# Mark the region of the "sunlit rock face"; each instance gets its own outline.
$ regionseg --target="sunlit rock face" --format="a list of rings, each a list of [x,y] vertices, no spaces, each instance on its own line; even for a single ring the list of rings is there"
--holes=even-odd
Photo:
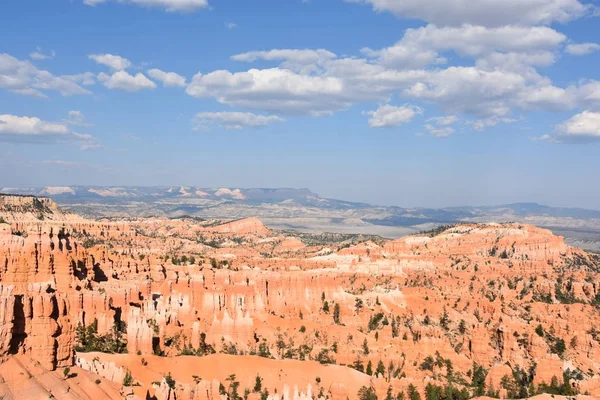
[[[424,397],[432,385],[453,387],[471,397],[490,393],[502,397],[531,396],[547,386],[600,397],[600,263],[598,257],[569,246],[546,230],[522,224],[464,224],[392,241],[376,238],[360,242],[333,242],[316,246],[270,229],[254,218],[232,221],[205,221],[186,219],[89,220],[63,212],[49,199],[0,195],[0,386],[0,396],[7,398],[119,398],[196,399],[233,398],[232,389],[253,399],[357,398],[360,387],[373,388],[379,398],[415,390]],[[20,376],[36,377],[26,383]]]

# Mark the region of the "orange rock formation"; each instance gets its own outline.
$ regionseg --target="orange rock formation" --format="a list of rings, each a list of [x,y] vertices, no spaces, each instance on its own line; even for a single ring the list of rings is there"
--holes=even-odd
[[[349,247],[334,242],[324,246],[307,246],[297,238],[281,236],[254,218],[222,223],[185,219],[88,220],[61,211],[51,200],[0,195],[0,314],[0,398],[29,399],[45,398],[86,399],[106,398],[207,399],[245,397],[252,399],[358,398],[360,387],[372,388],[380,399],[414,391],[424,397],[432,385],[453,387],[467,395],[528,396],[547,386],[600,397],[600,259],[570,246],[546,230],[519,224],[460,225],[379,244],[368,242]]]

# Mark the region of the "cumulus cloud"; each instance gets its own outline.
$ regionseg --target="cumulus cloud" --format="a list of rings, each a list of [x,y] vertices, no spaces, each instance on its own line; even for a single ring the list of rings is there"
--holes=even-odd
[[[204,130],[209,128],[213,125],[217,125],[227,129],[260,128],[275,122],[282,122],[285,120],[277,116],[269,115],[269,116],[250,113],[238,112],[203,112],[197,114],[194,119],[195,129],[200,130]]]
[[[240,61],[270,60],[283,63],[277,67],[236,72],[224,70],[196,74],[186,89],[186,93],[197,98],[213,98],[222,104],[279,114],[325,115],[347,109],[354,104],[369,102],[387,103],[393,95],[398,94],[403,98],[434,104],[447,114],[465,114],[483,122],[477,127],[485,127],[509,120],[515,111],[547,111],[568,110],[581,106],[600,107],[600,83],[596,81],[581,82],[564,88],[553,85],[550,79],[539,74],[535,67],[554,63],[554,52],[550,50],[535,50],[521,53],[492,51],[476,59],[473,66],[452,66],[445,68],[420,68],[388,66],[376,59],[354,58],[337,58],[332,54],[320,58],[317,53],[276,50],[272,52],[247,52],[233,57]],[[556,40],[538,42],[530,48],[555,46],[564,39],[556,35]],[[502,50],[516,50],[529,48],[523,43],[502,44]],[[295,69],[285,68],[282,64],[291,61],[303,64],[303,68]],[[484,54],[485,50],[465,45],[471,54]]]
[[[220,103],[244,108],[259,109],[271,112],[284,112],[290,114],[321,114],[344,109],[350,105],[351,101],[340,96],[343,92],[343,86],[341,80],[335,77],[314,76],[297,74],[289,70],[274,68],[265,70],[253,69],[246,72],[233,73],[223,70],[215,71],[205,75],[199,73],[195,75],[186,89],[186,93],[197,98],[206,98],[215,97]]]
[[[55,123],[43,121],[35,117],[23,117],[7,114],[2,114],[0,117],[0,133],[5,134],[36,135],[43,135],[47,134],[52,135],[60,135],[69,133],[69,129],[65,124],[59,123]]]
[[[401,18],[409,18],[420,19],[441,26],[458,26],[464,24],[469,24],[493,27],[509,25],[517,25],[521,26],[547,24],[554,22],[567,22],[581,17],[591,12],[593,7],[576,0],[482,0],[478,1],[462,0],[345,0],[348,2],[368,4],[377,12],[390,12]]]
[[[444,70],[433,71],[413,85],[403,91],[403,96],[436,103],[445,111],[453,114],[466,113],[484,117],[494,115],[506,115],[510,113],[510,107],[507,103],[521,91],[525,83],[525,79],[519,74],[501,71],[485,71],[472,67],[450,67]]]
[[[131,92],[135,92],[146,89],[155,89],[157,85],[143,74],[138,72],[136,75],[131,75],[125,71],[118,71],[110,75],[103,73],[98,74],[98,80],[103,83],[104,86],[110,89],[119,89]]]
[[[271,64],[242,71],[219,70],[197,73],[186,88],[186,93],[197,98],[212,98],[221,104],[282,115],[328,115],[361,103],[388,104],[393,97],[398,96],[406,101],[417,101],[421,104],[432,104],[446,114],[473,118],[470,127],[480,130],[499,124],[512,122],[524,111],[566,111],[584,106],[593,109],[600,108],[600,81],[583,81],[564,87],[555,86],[549,78],[540,73],[539,68],[553,65],[568,37],[547,25],[552,23],[570,21],[592,12],[592,7],[573,0],[485,0],[474,2],[463,0],[346,0],[370,4],[378,11],[390,11],[402,17],[422,19],[430,23],[420,28],[407,29],[401,39],[393,45],[379,49],[362,48],[363,57],[339,56],[326,49],[279,49],[250,51],[233,55],[232,60],[241,62]],[[454,132],[453,123],[443,124],[431,119],[425,129],[433,136],[446,136]],[[372,112],[370,126],[387,126],[383,118],[387,105]],[[567,52],[593,51],[595,46],[569,47]],[[452,62],[456,55],[460,57],[460,63]]]
[[[445,112],[452,114],[470,114],[480,120],[493,121],[489,118],[507,118],[517,107],[524,110],[570,108],[580,103],[581,94],[579,89],[568,89],[569,96],[559,97],[568,90],[553,86],[549,79],[539,74],[536,67],[553,65],[559,47],[567,40],[566,36],[547,26],[490,26],[463,24],[457,26],[439,26],[431,25],[407,30],[401,40],[392,46],[377,50],[366,48],[361,51],[367,58],[347,57],[339,58],[332,52],[325,49],[280,49],[251,51],[234,55],[231,59],[242,62],[268,61],[278,63],[276,67],[262,69],[254,68],[244,72],[232,72],[224,70],[196,74],[185,92],[198,98],[211,97],[223,104],[282,114],[300,114],[323,115],[346,109],[356,103],[373,101],[384,103],[397,93],[406,99],[414,99],[438,105]],[[447,52],[454,52],[462,57],[474,59],[473,65],[439,67],[448,62]]]
[[[368,123],[371,128],[385,128],[398,126],[404,123],[410,122],[416,114],[422,114],[423,110],[416,106],[405,105],[403,106],[382,105],[377,110],[365,112],[366,114],[371,116]]]
[[[566,53],[577,56],[581,56],[589,54],[600,50],[600,44],[596,43],[581,43],[579,44],[570,44],[566,46],[565,51]]]
[[[8,114],[0,114],[0,141],[7,142],[46,143],[74,143],[79,145],[81,149],[87,149],[99,147],[98,141],[92,136],[88,134],[83,134],[72,131],[66,123],[44,121],[37,117],[19,116]]]
[[[35,67],[30,61],[24,60],[20,60],[8,54],[0,54],[0,88],[9,90],[15,93],[25,95],[40,97],[47,97],[43,91],[55,91],[64,96],[80,94],[91,94],[91,92],[81,87],[74,81],[65,76],[56,76],[45,70],[41,70]]]
[[[509,53],[522,53],[536,51],[552,50],[567,39],[564,35],[548,27],[526,27],[508,26],[489,28],[481,26],[465,25],[458,27],[447,27],[439,28],[432,24],[416,29],[407,29],[401,41],[392,46],[379,50],[363,49],[363,53],[370,57],[377,57],[382,64],[393,67],[416,68],[432,64],[442,64],[446,62],[446,58],[437,53],[451,50],[463,56],[480,57],[494,52]]]
[[[537,140],[544,140],[555,143],[586,143],[594,141],[600,141],[600,113],[587,110],[573,116],[573,117],[557,126],[553,135],[545,135]]]
[[[107,54],[91,54],[87,57],[99,64],[107,66],[117,71],[126,69],[131,66],[131,62],[127,59],[117,55]]]
[[[159,69],[151,69],[147,71],[147,72],[150,77],[158,81],[162,82],[164,87],[182,87],[186,86],[186,78],[174,72],[165,72]]]
[[[141,6],[154,7],[162,8],[166,11],[171,12],[191,12],[208,6],[208,0],[118,0],[117,3],[124,3],[133,4]],[[111,0],[83,0],[84,4],[92,6],[95,6],[102,3],[108,2]]]
[[[232,60],[244,62],[253,62],[258,60],[277,61],[282,61],[281,67],[300,72],[308,73],[315,70],[329,60],[336,58],[336,55],[328,50],[322,49],[313,50],[309,49],[274,49],[266,51],[251,51],[235,55],[231,57]]]

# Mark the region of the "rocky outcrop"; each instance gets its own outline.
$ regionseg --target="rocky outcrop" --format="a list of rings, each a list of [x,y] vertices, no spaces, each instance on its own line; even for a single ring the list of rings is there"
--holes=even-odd
[[[271,234],[271,230],[264,226],[260,220],[256,218],[245,218],[243,219],[223,224],[218,226],[210,230],[219,233],[227,233],[241,235],[250,235],[267,236]]]

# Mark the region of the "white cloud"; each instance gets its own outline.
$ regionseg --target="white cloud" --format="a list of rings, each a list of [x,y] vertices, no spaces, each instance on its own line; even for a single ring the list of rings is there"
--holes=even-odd
[[[537,140],[544,140],[555,143],[585,143],[600,140],[600,113],[586,110],[574,116],[556,127],[554,135],[545,135]]]
[[[310,73],[318,70],[326,62],[335,58],[335,54],[327,50],[321,49],[314,50],[308,49],[274,49],[267,51],[251,51],[235,55],[231,57],[232,60],[244,62],[253,62],[258,60],[277,61],[281,61],[281,67],[302,73]]]
[[[525,85],[525,79],[520,75],[512,72],[494,71],[485,71],[472,67],[450,67],[444,70],[432,71],[421,80],[402,92],[403,96],[416,99],[428,101],[438,104],[444,111],[454,114],[467,113],[482,117],[509,115],[511,110],[510,100],[518,95]]]
[[[454,115],[447,115],[449,116],[432,117],[426,120],[430,123],[425,124],[424,128],[428,132],[430,136],[437,137],[446,137],[454,133],[455,129],[451,126],[459,121],[458,117]]]
[[[570,44],[565,47],[565,52],[572,55],[579,56],[586,55],[600,50],[600,44],[596,43],[582,43],[578,44]]]
[[[63,121],[68,124],[70,125],[79,126],[91,126],[86,121],[84,114],[80,111],[76,110],[72,110],[68,112],[68,116]]]
[[[455,131],[456,130],[452,127],[448,126],[437,126],[430,124],[425,124],[425,128],[430,135],[434,137],[446,137],[454,133]]]
[[[513,118],[493,116],[484,119],[480,119],[470,123],[476,131],[481,131],[489,127],[495,126],[501,123],[511,123],[517,121]]]
[[[478,69],[489,71],[497,70],[516,73],[522,76],[525,80],[531,84],[548,84],[549,80],[538,73],[536,67],[543,66],[549,66],[555,63],[555,51],[550,51],[542,50],[528,53],[502,53],[494,52],[477,59],[475,65]]]
[[[65,76],[56,76],[47,71],[38,69],[29,61],[25,60],[23,61],[4,53],[0,54],[0,88],[9,90],[15,93],[26,95],[41,97],[46,97],[42,90],[56,91],[65,96],[80,94],[90,94],[91,92],[83,88]]]
[[[117,71],[126,69],[131,66],[131,62],[127,59],[117,55],[107,54],[92,54],[87,57],[99,64],[105,65]]]
[[[39,46],[36,50],[30,53],[30,58],[34,60],[42,60],[51,59],[55,57],[55,53],[56,52],[52,51],[48,54],[44,54]]]
[[[36,117],[19,116],[8,114],[2,114],[0,117],[0,141],[5,142],[55,143],[65,142],[78,144],[83,149],[87,149],[99,146],[98,142],[93,136],[72,131],[66,123],[44,121]]]
[[[315,50],[307,49],[275,49],[267,51],[252,51],[239,54],[232,56],[231,59],[238,61],[251,62],[262,59],[263,60],[277,60],[290,61],[301,64],[309,64],[316,63],[337,57],[336,55],[328,50],[320,49]]]
[[[432,117],[427,120],[428,122],[432,122],[436,124],[436,125],[443,126],[453,125],[455,123],[459,121],[458,117],[454,115],[450,115],[448,116],[436,117]]]
[[[277,66],[255,68],[239,72],[223,70],[195,74],[185,93],[200,98],[213,98],[220,103],[232,106],[280,114],[325,115],[347,109],[354,104],[370,102],[388,104],[393,96],[434,104],[444,113],[476,117],[472,126],[478,129],[513,121],[517,112],[536,110],[547,111],[568,110],[583,106],[593,109],[600,108],[600,84],[594,81],[577,83],[567,87],[554,86],[549,78],[540,74],[538,68],[552,65],[558,56],[560,47],[567,41],[566,36],[547,26],[484,24],[475,25],[470,21],[448,26],[428,25],[406,31],[401,40],[392,46],[378,50],[362,49],[367,58],[347,57],[340,58],[327,49],[279,49],[244,52],[230,57],[234,61],[273,63]],[[453,58],[449,51],[461,57],[460,64],[447,67],[440,66]],[[483,0],[472,7],[478,8],[482,3],[501,8],[505,6],[496,0]],[[555,9],[578,9],[566,5],[572,0],[551,0],[557,2]],[[533,22],[568,20],[555,14]],[[546,0],[536,0],[541,8],[553,6]],[[469,15],[469,7],[465,1],[462,11]],[[449,133],[448,129],[434,134]],[[515,0],[508,0],[511,4],[516,5]],[[583,7],[580,12],[585,13],[587,8]]]
[[[159,69],[151,69],[147,71],[147,72],[150,77],[158,81],[162,82],[163,86],[168,87],[182,87],[186,86],[186,81],[185,77],[173,72],[165,72]]]
[[[544,84],[526,88],[519,93],[517,101],[521,109],[530,110],[539,110],[562,111],[574,108],[579,104],[579,89],[573,86],[566,88],[557,87],[550,84]]]
[[[213,98],[223,104],[281,114],[329,115],[334,112],[346,109],[355,103],[371,101],[386,102],[392,93],[427,75],[427,71],[406,71],[390,70],[362,59],[345,58],[326,61],[318,72],[298,72],[283,68],[251,69],[245,72],[215,71],[207,74],[197,73],[186,89],[187,94],[200,98]]]
[[[414,43],[405,43],[399,42],[398,44],[379,50],[373,50],[369,48],[364,48],[361,50],[364,55],[370,58],[377,58],[379,63],[388,67],[401,68],[419,68],[434,64],[443,64],[447,63],[447,59],[439,55],[437,51],[420,47]]]
[[[329,113],[347,108],[351,103],[350,99],[345,99],[341,96],[344,88],[340,79],[332,77],[301,75],[285,69],[273,68],[264,70],[252,69],[246,72],[233,73],[223,70],[215,71],[205,75],[199,73],[195,75],[186,89],[186,93],[197,98],[207,98],[214,97],[221,103],[239,107],[292,114],[320,114]]]
[[[374,10],[380,12],[387,11],[403,18],[421,19],[439,26],[458,26],[464,24],[469,24],[494,27],[509,25],[528,25],[549,24],[553,22],[567,22],[585,15],[591,11],[593,7],[582,3],[577,0],[480,0],[476,1],[468,0],[345,0],[350,2],[370,4]]]
[[[263,127],[275,122],[283,122],[285,120],[277,116],[271,116],[259,115],[251,113],[237,112],[203,112],[197,114],[194,119],[195,125],[195,129],[200,130],[207,129],[210,125],[215,124],[219,125],[224,128],[229,129],[258,128]]]
[[[162,8],[169,12],[191,12],[208,6],[208,0],[118,0],[119,3],[126,3],[150,7],[157,7]],[[107,2],[110,0],[84,0],[83,3],[92,6]]]
[[[59,123],[55,123],[43,121],[35,117],[23,117],[7,114],[2,114],[0,117],[0,133],[5,134],[36,135],[44,135],[46,134],[55,135],[69,134],[69,129],[66,124]]]
[[[224,25],[229,29],[233,29],[237,27],[237,24],[232,22],[228,22]]]
[[[382,64],[393,67],[416,68],[432,64],[442,64],[446,62],[446,58],[440,56],[437,51],[454,51],[463,56],[478,57],[495,52],[508,53],[528,53],[534,51],[552,50],[567,39],[564,35],[548,27],[524,27],[510,26],[487,28],[482,26],[464,25],[457,27],[449,27],[439,28],[432,24],[416,29],[407,29],[401,41],[390,47],[379,50],[364,49],[363,53],[370,57],[377,57]]]
[[[82,85],[87,86],[92,85],[96,83],[96,75],[90,72],[86,72],[84,73],[77,74],[71,75],[66,75],[62,76],[63,78],[68,80],[72,82],[78,83]]]
[[[517,106],[525,110],[566,111],[576,108],[600,109],[600,81],[583,81],[576,85],[571,85],[565,88],[557,87],[548,82],[535,86],[524,88],[519,95],[517,102]]]
[[[402,106],[382,105],[377,110],[366,112],[366,114],[372,116],[369,120],[369,126],[372,128],[394,127],[411,121],[415,115],[423,113],[422,109],[416,106],[412,106],[406,105]]]
[[[213,98],[222,104],[280,114],[296,114],[325,115],[349,108],[353,104],[368,102],[388,102],[393,94],[397,94],[406,99],[414,99],[435,104],[445,113],[470,115],[482,120],[490,118],[508,118],[516,110],[567,110],[583,105],[590,107],[600,107],[600,82],[593,81],[563,88],[553,86],[549,79],[538,74],[533,66],[551,63],[553,59],[552,53],[543,51],[532,53],[492,53],[477,61],[477,66],[452,66],[445,69],[405,69],[389,68],[375,62],[357,58],[338,58],[316,61],[322,64],[309,72],[282,68],[252,69],[245,72],[215,71],[205,74],[197,73],[186,89],[186,93],[197,98]],[[251,61],[258,58],[281,58],[283,53],[250,53],[239,54],[236,59]],[[300,57],[297,53],[285,52],[287,59],[294,55],[305,64],[306,69],[310,70],[309,60],[318,60],[318,58]]]
[[[122,89],[130,92],[134,92],[146,89],[156,89],[156,84],[141,73],[137,73],[135,76],[130,74],[125,71],[118,71],[110,75],[103,73],[98,74],[98,80],[104,84],[104,86],[110,89]]]

